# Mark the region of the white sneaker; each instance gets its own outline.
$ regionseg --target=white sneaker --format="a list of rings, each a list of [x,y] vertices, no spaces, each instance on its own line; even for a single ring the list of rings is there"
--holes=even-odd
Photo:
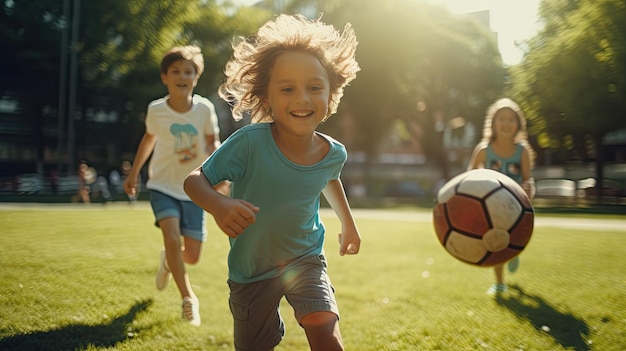
[[[486,292],[488,295],[495,296],[499,295],[508,291],[508,287],[504,284],[497,283],[492,285],[491,285],[487,292]]]
[[[200,326],[201,322],[201,319],[199,311],[199,300],[194,297],[184,297],[182,304],[182,318],[188,321],[191,325],[196,326]]]
[[[166,253],[164,247],[161,251],[160,260],[160,265],[156,275],[156,286],[159,291],[165,289],[168,283],[171,276],[169,268],[167,264]]]

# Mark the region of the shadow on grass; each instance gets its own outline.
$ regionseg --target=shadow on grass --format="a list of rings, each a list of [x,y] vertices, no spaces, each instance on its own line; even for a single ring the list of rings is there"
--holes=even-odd
[[[114,319],[98,325],[72,324],[63,326],[56,329],[44,331],[32,332],[25,334],[11,336],[0,340],[0,350],[4,351],[21,350],[78,350],[85,349],[90,345],[99,348],[111,347],[132,337],[129,333],[128,327],[132,324],[138,314],[148,309],[153,302],[151,299],[138,302],[130,308],[128,312]]]
[[[522,288],[516,285],[509,286],[509,287],[509,293],[496,296],[496,301],[499,305],[507,308],[521,318],[525,318],[537,329],[549,334],[557,342],[567,349],[572,349],[580,351],[586,351],[591,350],[585,340],[589,338],[589,326],[582,320],[569,313],[560,312],[549,303],[539,296],[525,292]]]

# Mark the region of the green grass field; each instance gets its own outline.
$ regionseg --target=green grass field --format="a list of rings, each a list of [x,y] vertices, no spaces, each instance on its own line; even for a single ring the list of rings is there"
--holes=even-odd
[[[336,239],[339,223],[334,216],[325,216],[328,233],[326,247],[330,273],[341,311],[341,329],[347,350],[603,350],[626,350],[626,225],[617,229],[562,229],[544,226],[537,227],[527,249],[522,253],[520,271],[506,276],[512,290],[497,299],[484,293],[492,281],[492,269],[474,267],[458,261],[447,254],[437,241],[430,222],[406,217],[412,210],[402,210],[403,218],[399,219],[393,213],[359,216],[358,223],[364,240],[359,255],[339,257]],[[155,290],[154,281],[162,240],[149,209],[144,203],[135,206],[94,204],[90,206],[56,206],[20,209],[0,209],[0,350],[232,350],[232,319],[227,302],[228,295],[226,258],[228,246],[226,238],[209,219],[209,236],[199,265],[189,267],[191,279],[201,303],[202,327],[190,327],[180,319],[180,297],[172,283],[163,293]],[[294,320],[290,306],[285,302],[281,307],[287,326],[286,337],[276,350],[308,350],[307,338]]]

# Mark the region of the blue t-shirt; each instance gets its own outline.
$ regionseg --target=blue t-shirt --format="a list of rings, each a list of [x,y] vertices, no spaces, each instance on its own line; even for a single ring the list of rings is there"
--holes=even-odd
[[[511,157],[505,158],[497,156],[490,145],[487,146],[486,151],[485,168],[495,170],[505,174],[520,184],[522,183],[521,165],[522,153],[524,148],[521,144],[517,144],[515,152]]]
[[[260,123],[246,126],[233,133],[202,165],[202,170],[210,184],[217,184],[225,180],[231,180],[231,197],[245,200],[260,208],[256,215],[256,222],[247,227],[236,239],[230,238],[230,250],[228,258],[229,278],[238,283],[245,283],[274,278],[286,272],[291,264],[307,257],[322,254],[323,248],[325,229],[319,215],[319,210],[321,191],[330,180],[338,179],[347,157],[345,146],[328,136],[318,133],[330,144],[330,150],[326,156],[316,164],[304,166],[292,162],[283,155],[276,144],[272,135],[270,123]]]

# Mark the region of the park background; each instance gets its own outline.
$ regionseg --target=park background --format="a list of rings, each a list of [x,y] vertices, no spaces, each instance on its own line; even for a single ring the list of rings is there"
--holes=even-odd
[[[321,129],[345,143],[351,156],[343,175],[353,205],[376,209],[354,209],[364,239],[360,255],[340,258],[333,235],[340,230],[340,223],[328,209],[321,210],[330,236],[325,245],[342,312],[342,334],[349,350],[605,350],[626,350],[626,305],[623,271],[626,243],[623,201],[626,115],[625,111],[626,15],[623,0],[539,0],[535,32],[517,43],[521,59],[509,62],[498,44],[502,35],[490,25],[497,14],[479,9],[452,12],[438,0],[346,0],[241,2],[138,0],[2,0],[0,9],[0,203],[0,289],[0,350],[232,350],[232,318],[227,306],[226,261],[228,242],[212,220],[207,223],[210,235],[201,265],[189,267],[202,302],[203,326],[191,329],[181,322],[176,288],[157,293],[153,286],[161,239],[146,201],[130,202],[119,192],[107,206],[40,202],[69,202],[77,188],[76,169],[79,160],[87,160],[104,179],[125,160],[131,160],[144,130],[143,117],[148,102],[165,94],[158,77],[158,61],[171,45],[193,43],[202,47],[207,67],[196,92],[211,98],[218,108],[223,138],[247,121],[235,125],[225,105],[215,96],[233,34],[247,35],[278,13],[302,13],[313,18],[323,11],[323,19],[340,27],[353,22],[360,42],[356,57],[363,68],[346,92],[339,111]],[[479,138],[486,107],[502,94],[521,102],[529,120],[530,141],[538,154],[535,176],[541,186],[532,241],[523,254],[521,270],[509,276],[510,294],[493,299],[484,294],[493,271],[458,262],[443,249],[433,233],[430,208],[436,183],[464,170],[470,150]],[[287,336],[277,350],[305,350],[308,342],[286,303],[281,306],[288,328]],[[526,15],[517,6],[527,0],[501,0],[517,18]],[[608,186],[600,199],[596,178]],[[101,194],[93,193],[94,202],[104,202]]]
[[[301,13],[311,18],[319,17],[341,29],[348,21],[354,25],[359,42],[357,57],[362,69],[346,91],[337,114],[319,128],[346,144],[350,156],[342,177],[354,206],[382,206],[391,202],[429,202],[440,183],[465,170],[472,148],[480,138],[486,107],[498,97],[509,96],[520,103],[527,116],[530,143],[537,153],[535,177],[538,181],[539,197],[574,206],[594,204],[621,204],[626,189],[626,11],[622,0],[491,1],[349,0],[184,1],[146,0],[121,1],[42,0],[35,2],[5,0],[2,4],[0,34],[3,49],[0,76],[0,201],[68,202],[78,186],[76,168],[80,159],[94,167],[113,195],[106,200],[94,186],[95,201],[121,199],[119,184],[110,184],[111,171],[121,173],[120,164],[131,160],[144,130],[143,120],[148,102],[167,94],[158,77],[158,63],[162,53],[175,44],[198,44],[203,50],[206,67],[195,92],[210,98],[217,107],[222,140],[249,121],[234,122],[227,105],[216,96],[217,87],[223,80],[223,66],[230,56],[233,36],[246,36],[278,13]],[[503,25],[502,13],[508,10],[510,28]],[[507,32],[524,31],[526,37],[509,37]],[[510,51],[518,51],[513,60]]]

